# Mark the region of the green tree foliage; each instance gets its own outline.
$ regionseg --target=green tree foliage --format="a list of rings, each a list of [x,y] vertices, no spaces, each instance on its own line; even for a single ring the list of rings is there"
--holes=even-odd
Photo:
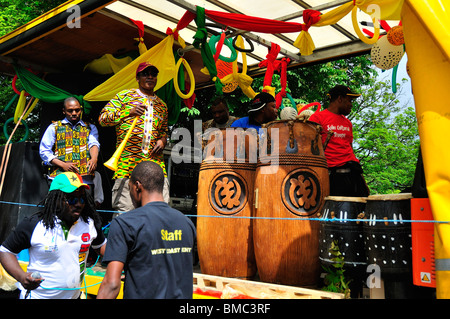
[[[353,111],[349,116],[354,125],[354,145],[356,156],[360,159],[363,166],[366,179],[371,192],[380,194],[395,193],[406,190],[412,185],[419,148],[419,142],[417,122],[414,108],[406,102],[401,104],[397,97],[401,92],[401,85],[397,83],[398,89],[397,94],[391,93],[391,82],[375,82],[364,88],[362,97],[355,103]]]
[[[32,1],[26,0],[0,0],[0,36],[7,34],[37,17],[57,6],[65,2],[65,0],[36,0]],[[7,120],[14,116],[15,109],[17,105],[17,100],[5,111],[6,106],[16,93],[13,90],[11,85],[12,77],[5,75],[0,75],[0,122],[3,124],[0,128],[0,145],[4,145],[7,140],[3,130],[6,129],[8,135],[11,134],[15,126],[13,122],[8,123],[8,127],[4,128],[4,125]],[[26,120],[30,133],[27,141],[39,141],[39,102]],[[25,133],[25,129],[23,125],[19,125],[10,142],[14,143],[22,139]],[[19,80],[16,88],[21,89]]]
[[[8,125],[5,128],[6,121],[14,116],[18,100],[18,96],[15,100],[6,110],[8,104],[13,98],[16,94],[13,90],[11,84],[12,80],[11,77],[1,75],[0,78],[0,120],[2,124],[0,132],[0,145],[4,145],[7,141],[7,136],[12,135],[11,142],[12,143],[20,141],[25,135],[26,131],[24,125],[19,125],[13,135],[13,132],[15,125],[14,121],[9,121]],[[26,121],[29,131],[34,131],[35,133],[38,126],[37,112],[33,111],[29,116]],[[28,140],[32,140],[34,137],[29,135]],[[4,134],[5,130],[7,135]],[[17,87],[21,87],[18,84]]]
[[[0,0],[0,37],[12,31],[35,18],[65,2],[64,0],[33,0],[35,1],[27,0]]]

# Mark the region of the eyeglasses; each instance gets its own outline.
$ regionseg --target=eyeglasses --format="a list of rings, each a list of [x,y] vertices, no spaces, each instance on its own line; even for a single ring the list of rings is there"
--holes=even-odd
[[[148,77],[150,75],[153,77],[157,77],[158,74],[159,73],[154,70],[144,70],[144,71],[137,73],[141,76],[144,77]]]
[[[70,197],[72,198],[67,198],[67,203],[70,205],[75,205],[78,201],[80,204],[84,204],[85,203],[85,199],[82,197]]]

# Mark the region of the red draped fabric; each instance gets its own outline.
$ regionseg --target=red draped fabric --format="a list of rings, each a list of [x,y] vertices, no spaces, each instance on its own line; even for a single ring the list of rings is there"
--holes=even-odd
[[[281,105],[281,103],[283,98],[286,97],[287,77],[287,66],[290,62],[290,58],[282,58],[279,64],[278,65],[277,71],[281,72],[280,73],[280,77],[281,91],[277,94],[275,98],[276,100],[276,106],[278,109]]]
[[[319,11],[307,9],[303,11],[303,16],[304,24],[300,23],[282,21],[263,18],[234,13],[228,13],[205,9],[205,15],[212,20],[221,24],[242,30],[265,33],[285,33],[307,31],[311,26],[319,21],[321,13]],[[176,30],[179,31],[186,27],[196,16],[195,12],[186,11],[186,12],[177,24]],[[172,34],[168,28],[167,34]]]
[[[178,40],[178,32],[188,26],[191,21],[196,17],[196,13],[195,13],[187,11],[186,12],[183,16],[179,21],[174,31],[170,28],[167,28],[166,33],[168,35],[172,35],[173,33],[175,41],[176,40]]]
[[[139,37],[142,38],[144,37],[144,25],[142,21],[141,21],[130,19],[137,27],[138,29]]]
[[[308,9],[303,11],[303,20],[305,23],[302,30],[307,31],[311,26],[312,25],[318,22],[319,22],[320,18],[321,12],[314,10],[313,10]]]
[[[302,30],[301,24],[297,23],[274,20],[269,19],[250,16],[242,14],[232,13],[227,13],[205,9],[205,13],[207,17],[221,24],[231,27],[243,30],[250,31],[265,33],[279,33],[298,32]]]
[[[275,62],[277,57],[280,50],[281,49],[279,45],[274,43],[271,43],[271,47],[269,50],[269,52],[266,57],[267,59],[262,61],[259,63],[259,67],[262,68],[266,67],[267,68],[265,76],[263,83],[263,87],[267,86],[271,86],[273,74],[276,68]]]
[[[305,24],[275,20],[250,16],[242,14],[232,13],[227,13],[205,9],[205,13],[207,17],[221,24],[243,30],[265,33],[286,33],[293,32],[308,31],[309,27],[319,21],[321,13],[319,11],[307,9],[303,11],[303,19]]]
[[[186,11],[186,12],[183,16],[179,21],[176,28],[179,31],[183,29],[187,26],[188,26],[191,21],[196,18],[196,14],[197,13],[193,12]]]
[[[217,62],[218,59],[224,43],[225,37],[226,36],[225,32],[222,32],[220,38],[220,39],[217,44],[216,49],[216,53],[214,55],[214,60]]]

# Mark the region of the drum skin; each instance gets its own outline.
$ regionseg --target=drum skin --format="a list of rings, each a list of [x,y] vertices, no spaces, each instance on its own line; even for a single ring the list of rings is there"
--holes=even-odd
[[[338,245],[340,253],[344,259],[344,268],[348,269],[357,268],[366,268],[367,264],[366,260],[363,233],[363,219],[365,215],[366,198],[360,197],[352,197],[330,196],[325,198],[325,203],[323,209],[319,238],[320,256],[321,263],[325,266],[329,266],[336,263],[330,259],[334,258],[329,251],[333,242],[336,241]]]
[[[258,274],[261,280],[266,282],[297,286],[313,286],[317,285],[320,273],[319,250],[319,221],[309,219],[310,217],[317,218],[321,211],[325,198],[329,193],[329,185],[328,170],[320,136],[321,127],[314,123],[287,120],[272,122],[262,127],[268,130],[261,138],[260,143],[267,143],[267,154],[260,154],[255,177],[255,220],[253,226],[253,236]]]
[[[205,274],[235,278],[250,278],[256,275],[256,265],[254,253],[252,234],[252,218],[246,218],[252,216],[254,177],[256,166],[256,158],[250,164],[250,153],[256,151],[257,139],[256,135],[243,134],[241,130],[228,128],[228,133],[233,130],[229,135],[224,128],[210,135],[204,149],[204,159],[200,167],[197,202],[197,245],[201,271]],[[234,147],[227,147],[234,138]]]

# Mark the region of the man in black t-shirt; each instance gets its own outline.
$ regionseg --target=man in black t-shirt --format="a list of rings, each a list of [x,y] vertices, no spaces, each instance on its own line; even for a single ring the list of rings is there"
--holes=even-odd
[[[192,222],[180,212],[170,207],[163,199],[164,174],[160,166],[150,161],[138,163],[132,172],[129,183],[131,198],[136,209],[120,215],[112,220],[108,237],[108,244],[103,261],[108,263],[106,273],[99,290],[97,299],[115,299],[120,291],[122,269],[125,271],[123,299],[157,299],[192,298],[193,290],[193,250],[195,235],[195,228]]]

